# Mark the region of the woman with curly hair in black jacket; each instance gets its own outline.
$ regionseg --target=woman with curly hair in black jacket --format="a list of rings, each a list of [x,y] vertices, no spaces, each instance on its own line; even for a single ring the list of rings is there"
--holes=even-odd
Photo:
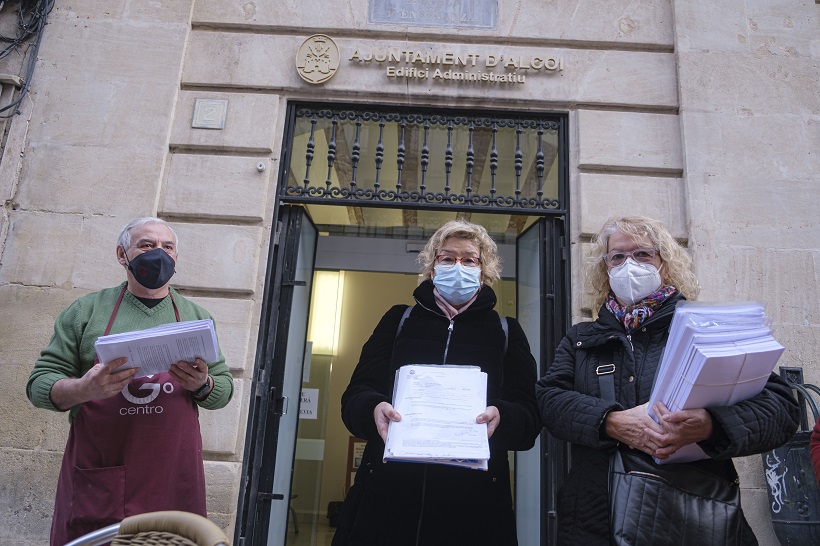
[[[648,458],[665,459],[687,444],[697,443],[710,458],[689,464],[733,482],[737,477],[731,458],[764,452],[785,443],[797,429],[799,410],[788,386],[773,373],[761,394],[729,406],[670,411],[661,404],[654,408],[660,424],[647,415],[647,405],[677,303],[687,299],[695,299],[699,291],[689,256],[660,222],[643,216],[608,221],[594,239],[588,273],[597,319],[573,325],[558,347],[554,362],[536,387],[543,425],[555,436],[571,443],[571,467],[558,499],[558,526],[560,545],[609,546],[612,536],[608,496],[609,454],[615,449],[644,453]],[[735,534],[739,544],[757,544],[753,532],[741,514]],[[614,385],[615,400],[608,400],[598,372],[603,370]],[[698,519],[709,520],[712,514],[697,514]]]

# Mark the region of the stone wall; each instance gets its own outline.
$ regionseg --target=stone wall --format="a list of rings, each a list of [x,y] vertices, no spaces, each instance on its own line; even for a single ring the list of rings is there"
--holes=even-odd
[[[820,33],[820,6],[811,1],[746,3],[738,0],[716,3],[699,0],[674,3],[675,44],[678,60],[681,129],[690,245],[702,288],[702,300],[758,300],[766,303],[775,337],[787,348],[778,365],[803,367],[806,383],[820,384],[820,224],[818,220],[820,124],[820,51],[817,46]],[[771,530],[767,486],[760,456],[739,460],[744,509],[762,544],[778,544]]]
[[[246,400],[259,314],[258,294],[265,263],[268,231],[259,210],[228,207],[220,169],[231,168],[228,164],[209,165],[211,178],[194,171],[168,150],[179,143],[190,144],[196,141],[175,127],[175,114],[186,99],[180,88],[180,76],[190,32],[192,2],[140,3],[117,1],[100,4],[82,1],[67,5],[56,3],[43,37],[26,117],[32,116],[22,146],[19,174],[5,155],[0,170],[5,200],[2,255],[0,259],[0,304],[5,318],[0,333],[0,466],[9,471],[0,472],[0,543],[41,545],[47,543],[58,470],[68,430],[67,415],[32,408],[25,396],[26,378],[39,352],[48,342],[56,315],[80,295],[121,282],[124,274],[115,257],[116,238],[123,225],[135,217],[160,214],[171,220],[180,237],[179,265],[175,285],[214,314],[223,351],[236,381],[235,398],[225,409],[201,414],[210,517],[228,529],[234,518],[241,466]],[[239,198],[265,203],[252,189],[268,182],[254,167],[255,179],[229,178],[246,189]],[[225,205],[217,210],[190,210],[203,189]],[[260,144],[270,156],[271,138]],[[251,131],[247,128],[240,133],[251,140]]]
[[[709,2],[702,0],[500,1],[495,31],[368,24],[368,0],[329,5],[325,1],[215,0],[139,3],[123,0],[102,3],[80,0],[54,8],[43,40],[29,104],[14,133],[23,158],[0,163],[0,190],[6,202],[0,232],[0,306],[6,318],[0,333],[0,466],[11,470],[0,474],[0,543],[43,544],[47,537],[59,461],[67,432],[67,417],[31,408],[24,394],[25,380],[60,310],[84,293],[119,282],[123,274],[114,257],[115,237],[131,218],[154,213],[171,220],[181,239],[177,286],[214,314],[225,354],[237,383],[235,398],[225,410],[201,413],[211,517],[232,532],[241,472],[242,450],[287,100],[299,100],[561,112],[569,115],[574,320],[590,316],[579,270],[586,242],[607,217],[642,213],[662,219],[693,252],[705,299],[760,299],[767,302],[777,338],[788,348],[780,364],[805,368],[807,380],[818,384],[820,224],[817,220],[820,106],[817,41],[820,7],[811,1]],[[541,53],[563,59],[563,71],[528,73],[525,85],[507,86],[387,78],[383,65],[350,62],[344,52],[387,47],[528,58]],[[344,53],[338,73],[325,84],[313,86],[302,81],[295,70],[295,52],[304,39],[317,32],[331,36]],[[746,509],[762,544],[774,544],[759,457],[739,461]],[[227,100],[224,130],[192,128],[196,100]]]

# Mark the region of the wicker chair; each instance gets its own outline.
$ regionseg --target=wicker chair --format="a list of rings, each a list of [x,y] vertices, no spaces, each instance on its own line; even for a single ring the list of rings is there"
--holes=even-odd
[[[218,526],[200,515],[178,511],[162,511],[137,515],[126,518],[121,522],[87,534],[71,542],[65,546],[98,546],[111,542],[111,546],[230,546],[230,541]]]

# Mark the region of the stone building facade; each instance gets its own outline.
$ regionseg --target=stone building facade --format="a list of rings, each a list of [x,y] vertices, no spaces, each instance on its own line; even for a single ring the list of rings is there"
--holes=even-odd
[[[502,0],[475,3],[493,8],[491,22],[433,24],[415,19],[411,7],[430,10],[431,2],[236,0],[76,2],[56,2],[45,29],[29,94],[10,123],[0,169],[0,189],[4,203],[0,226],[0,469],[0,543],[45,544],[57,477],[68,428],[66,416],[31,408],[24,391],[28,372],[50,335],[55,316],[80,295],[121,282],[113,250],[117,233],[132,218],[153,214],[171,221],[180,236],[180,259],[175,285],[214,314],[236,386],[235,398],[225,410],[201,413],[210,517],[233,532],[241,486],[245,434],[276,207],[276,196],[288,103],[298,101],[548,112],[568,115],[568,164],[573,321],[589,317],[580,268],[586,242],[607,217],[641,213],[661,219],[691,249],[704,300],[760,300],[766,302],[776,337],[787,349],[779,364],[803,368],[807,383],[820,383],[820,179],[820,5],[810,0],[781,1],[631,0],[560,2],[545,0]],[[429,77],[395,70],[424,64],[377,61],[388,50],[440,51],[471,60],[504,56],[509,63],[485,72],[525,76],[524,82],[473,82],[431,77],[444,64],[428,65]],[[739,461],[745,510],[763,545],[777,543],[770,521],[764,472],[758,456]],[[296,58],[300,46],[315,33],[331,37],[341,52],[337,71],[327,82],[311,83],[299,76]],[[197,100],[224,105],[222,129],[207,129],[193,123]],[[402,6],[380,22],[372,7],[379,4]],[[6,58],[5,72],[18,73],[15,60]]]

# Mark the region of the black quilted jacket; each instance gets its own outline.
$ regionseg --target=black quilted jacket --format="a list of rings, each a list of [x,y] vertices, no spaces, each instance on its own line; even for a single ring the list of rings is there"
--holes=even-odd
[[[647,402],[651,393],[653,380],[665,345],[675,305],[684,298],[677,293],[660,307],[651,318],[628,338],[623,327],[609,310],[602,306],[597,321],[573,325],[558,347],[555,360],[544,377],[538,381],[536,392],[544,425],[555,436],[572,444],[570,472],[559,494],[558,506],[559,540],[560,544],[589,546],[609,544],[609,524],[607,490],[608,454],[616,443],[601,432],[603,420],[609,410],[630,408]],[[773,373],[762,393],[733,406],[709,408],[714,424],[714,433],[709,439],[699,444],[712,459],[696,463],[731,480],[737,476],[730,458],[756,454],[781,445],[791,438],[798,426],[799,410],[789,387]],[[616,363],[615,380],[616,404],[602,400],[595,370],[598,365]],[[756,544],[754,536],[744,519],[744,543]]]
[[[474,304],[451,321],[442,315],[434,300],[432,282],[426,280],[413,292],[417,303],[403,325],[397,341],[396,332],[406,305],[393,306],[383,317],[362,350],[362,354],[342,399],[342,419],[351,433],[368,441],[354,484],[342,507],[334,545],[391,546],[417,545],[428,546],[515,546],[517,542],[510,486],[508,451],[530,449],[541,428],[535,396],[536,366],[524,333],[517,321],[508,317],[508,337],[506,354],[504,350],[505,339],[498,315],[493,309],[497,299],[491,288],[483,286]],[[491,458],[486,472],[432,464],[382,462],[384,445],[375,428],[373,410],[378,403],[391,400],[395,370],[405,364],[444,364],[448,364],[479,365],[488,375],[488,405],[496,406],[500,413],[500,424],[490,439]]]

